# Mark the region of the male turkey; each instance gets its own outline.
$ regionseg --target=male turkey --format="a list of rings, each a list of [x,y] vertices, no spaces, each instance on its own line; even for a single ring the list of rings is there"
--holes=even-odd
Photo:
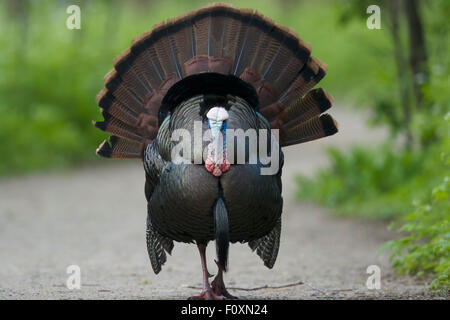
[[[105,88],[98,94],[97,101],[104,118],[104,122],[94,122],[95,126],[113,135],[96,150],[99,155],[110,158],[139,158],[143,160],[146,177],[145,192],[148,204],[147,227],[147,248],[153,270],[157,275],[174,247],[173,241],[196,243],[200,252],[203,275],[203,292],[197,298],[209,299],[234,298],[227,291],[223,282],[223,272],[227,270],[227,262],[229,242],[247,243],[261,258],[267,268],[272,268],[276,260],[280,240],[282,207],[281,176],[283,153],[277,144],[271,144],[271,129],[279,129],[279,146],[283,147],[309,141],[337,133],[336,124],[330,115],[321,113],[331,107],[330,96],[321,89],[310,90],[326,75],[326,65],[310,55],[311,47],[300,39],[292,30],[277,25],[254,10],[239,10],[227,5],[214,4],[157,25],[150,31],[135,39],[130,47],[114,60],[114,69],[105,76]],[[268,138],[267,155],[279,157],[279,165],[272,174],[262,174],[261,170],[270,166],[260,155],[261,144],[256,150],[251,148],[249,140],[244,143],[244,156],[239,163],[237,147],[230,151],[226,133],[229,129],[256,130],[258,143],[263,137]],[[216,240],[218,274],[210,286],[205,256],[206,244],[212,240]],[[192,136],[193,152],[181,152],[174,156],[174,150],[178,142],[172,138],[177,129],[187,130]],[[196,123],[200,125],[200,133],[210,132],[208,140],[199,143],[194,140]]]

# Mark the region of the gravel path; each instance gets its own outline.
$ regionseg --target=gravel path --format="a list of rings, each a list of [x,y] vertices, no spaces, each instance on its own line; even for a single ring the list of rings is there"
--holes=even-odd
[[[145,237],[146,204],[143,192],[144,176],[140,163],[134,162],[105,160],[97,165],[65,173],[41,174],[25,177],[7,179],[0,182],[0,299],[183,299],[200,291],[187,286],[200,286],[201,278],[200,260],[195,245],[177,244],[159,276],[153,274],[146,252]],[[300,281],[305,284],[285,288],[248,291],[230,290],[233,294],[250,299],[370,299],[377,298],[388,299],[433,298],[425,283],[406,277],[397,277],[389,266],[386,254],[377,257],[376,251],[382,243],[393,236],[386,228],[386,223],[357,221],[335,217],[324,209],[314,205],[294,201],[295,184],[294,178],[297,173],[310,174],[317,168],[327,164],[323,148],[333,145],[344,149],[355,143],[374,143],[383,139],[384,132],[366,130],[360,117],[334,107],[333,113],[341,124],[341,133],[325,140],[288,148],[285,152],[286,158],[283,178],[285,203],[281,246],[276,266],[271,270],[266,269],[256,255],[244,244],[231,245],[230,270],[224,278],[230,287],[250,288],[267,285],[278,286]],[[68,290],[65,285],[67,277],[66,268],[74,264],[81,267],[81,290]],[[366,289],[366,267],[377,264],[381,269],[381,290]],[[213,244],[208,247],[208,264],[213,274],[216,270],[213,260],[215,249]]]

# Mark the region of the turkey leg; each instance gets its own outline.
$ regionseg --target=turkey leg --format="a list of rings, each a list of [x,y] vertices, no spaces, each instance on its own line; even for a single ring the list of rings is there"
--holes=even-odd
[[[193,300],[222,300],[223,296],[215,294],[209,283],[209,278],[213,276],[214,275],[209,274],[208,269],[207,271],[206,256],[206,244],[197,244],[198,249],[200,254],[202,268],[203,276],[203,289],[200,295],[196,296],[193,296],[188,299]]]

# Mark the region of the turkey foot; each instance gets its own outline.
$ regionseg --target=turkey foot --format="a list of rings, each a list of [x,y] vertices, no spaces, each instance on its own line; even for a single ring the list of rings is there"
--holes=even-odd
[[[215,261],[219,269],[217,276],[215,278],[211,284],[212,286],[212,290],[217,296],[221,296],[227,299],[238,299],[238,297],[231,295],[227,290],[224,283],[223,278],[223,268],[219,265],[217,261]]]
[[[204,289],[199,296],[192,296],[187,299],[189,300],[222,300],[225,298],[221,295],[218,295],[214,292],[212,288],[208,288],[210,289]]]
[[[198,249],[200,254],[203,276],[203,289],[200,295],[187,298],[190,300],[223,300],[224,298],[223,296],[219,294],[219,295],[214,292],[209,283],[209,278],[213,276],[208,272],[207,268],[206,259],[206,244],[197,244]]]

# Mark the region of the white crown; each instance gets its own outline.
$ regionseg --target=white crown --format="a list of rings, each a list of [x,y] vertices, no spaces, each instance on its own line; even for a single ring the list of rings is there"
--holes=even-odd
[[[223,121],[229,118],[229,115],[225,108],[221,107],[213,107],[208,111],[207,116],[208,119],[218,121]]]

